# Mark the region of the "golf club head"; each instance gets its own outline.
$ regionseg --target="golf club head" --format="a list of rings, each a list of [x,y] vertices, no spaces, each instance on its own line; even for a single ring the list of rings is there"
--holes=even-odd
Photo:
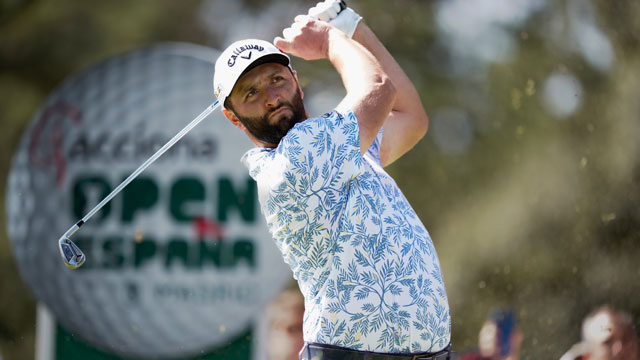
[[[66,236],[62,236],[58,242],[60,253],[64,261],[66,266],[71,269],[75,269],[83,265],[86,259],[85,255],[80,248],[76,245]]]

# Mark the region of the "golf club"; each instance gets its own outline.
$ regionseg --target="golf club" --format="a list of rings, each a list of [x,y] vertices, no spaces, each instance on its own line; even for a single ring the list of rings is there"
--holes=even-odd
[[[155,161],[198,124],[220,105],[218,100],[208,107],[177,134],[164,145],[121,183],[97,205],[75,224],[59,239],[58,244],[60,253],[67,267],[73,269],[77,268],[84,264],[86,257],[80,248],[74,243],[70,239],[73,234],[96,213],[144,170]],[[339,2],[340,8],[339,13],[347,7],[344,1]]]
[[[58,245],[60,253],[67,267],[71,269],[75,269],[81,266],[86,260],[86,256],[78,246],[71,241],[71,236],[86,222],[125,187],[143,171],[160,157],[185,135],[201,122],[205,118],[218,108],[220,104],[219,99],[209,106],[199,115],[194,119],[147,160],[143,163],[130,175],[123,181],[109,194],[104,199],[68,230],[64,234],[58,241]]]

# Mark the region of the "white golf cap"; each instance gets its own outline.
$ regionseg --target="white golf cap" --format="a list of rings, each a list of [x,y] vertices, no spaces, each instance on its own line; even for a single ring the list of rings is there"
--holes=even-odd
[[[276,62],[290,67],[290,58],[271,43],[263,40],[253,39],[247,39],[235,42],[226,48],[218,58],[215,65],[215,71],[213,80],[214,92],[219,101],[223,106],[225,100],[230,94],[237,80],[244,74],[256,66],[266,63]]]

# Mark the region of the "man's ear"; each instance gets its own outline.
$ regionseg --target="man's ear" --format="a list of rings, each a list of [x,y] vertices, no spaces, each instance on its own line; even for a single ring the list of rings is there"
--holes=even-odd
[[[297,72],[294,70],[292,70],[292,73],[297,85],[298,85],[298,90],[302,99],[304,98],[304,93],[301,88],[297,77]]]
[[[226,109],[222,109],[222,111],[226,118],[235,126],[241,129],[242,130],[246,130],[246,129],[242,123],[234,113],[234,112],[230,110],[225,108]]]

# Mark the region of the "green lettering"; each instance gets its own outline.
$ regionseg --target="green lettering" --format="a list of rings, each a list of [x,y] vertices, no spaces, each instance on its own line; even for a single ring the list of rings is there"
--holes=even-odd
[[[169,241],[166,249],[165,268],[169,268],[174,261],[179,261],[184,267],[188,267],[188,262],[189,248],[188,243],[182,240],[178,239],[173,239]]]
[[[154,239],[144,239],[140,242],[136,242],[134,250],[134,267],[139,268],[146,262],[153,257],[156,253],[157,248]]]
[[[105,239],[105,242],[102,244],[103,252],[102,264],[104,269],[119,269],[123,268],[124,263],[123,246],[123,239],[119,237],[112,236]]]
[[[223,246],[222,242],[218,241],[213,242],[209,241],[199,241],[199,255],[198,264],[200,268],[206,263],[211,262],[217,267],[221,267],[226,265],[230,262],[222,254],[223,250]]]
[[[79,177],[73,186],[72,197],[73,195],[72,202],[73,204],[72,209],[74,218],[82,218],[87,211],[88,205],[95,206],[97,204],[88,204],[87,193],[90,188],[97,188],[101,193],[100,198],[106,197],[110,191],[110,185],[104,178],[96,176]],[[111,209],[110,203],[107,203],[100,211],[97,215],[93,217],[92,221],[100,222],[107,218]]]
[[[221,177],[218,182],[219,191],[218,212],[218,222],[226,222],[229,216],[228,212],[232,209],[236,208],[245,222],[254,222],[255,220],[256,197],[257,187],[255,181],[251,178],[247,176],[246,185],[246,189],[244,192],[236,191],[233,186],[231,179],[225,177]]]
[[[194,178],[185,177],[176,181],[171,188],[170,195],[170,212],[176,221],[183,222],[190,222],[194,217],[203,214],[189,214],[185,209],[189,203],[202,202],[205,200],[205,187],[199,180]]]
[[[256,266],[254,255],[254,247],[253,242],[246,240],[237,240],[233,245],[233,253],[234,265],[237,265],[240,260],[244,259],[249,267],[254,271]]]
[[[128,186],[123,189],[123,195],[122,215],[121,220],[126,223],[132,221],[135,213],[143,209],[149,209],[158,201],[158,187],[152,179],[148,178],[135,178]]]

